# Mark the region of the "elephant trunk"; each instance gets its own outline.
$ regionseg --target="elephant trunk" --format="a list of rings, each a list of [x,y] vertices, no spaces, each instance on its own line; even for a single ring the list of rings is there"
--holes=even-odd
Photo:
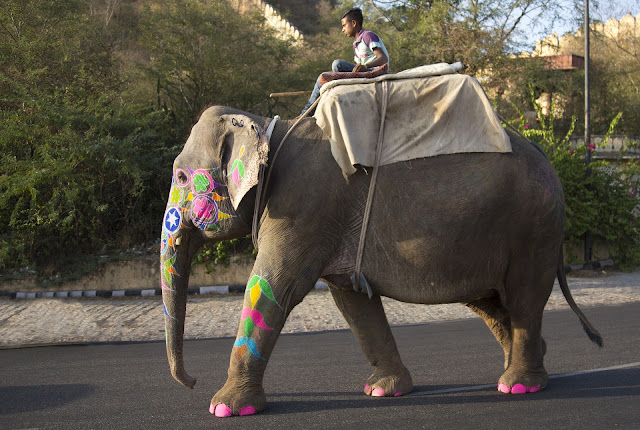
[[[185,321],[188,284],[191,260],[187,255],[178,255],[178,251],[168,250],[165,255],[161,255],[161,271],[162,293],[164,306],[166,345],[168,359],[172,376],[183,385],[192,389],[196,383],[196,379],[190,376],[184,369],[183,352],[183,341]],[[186,251],[181,254],[188,254]]]

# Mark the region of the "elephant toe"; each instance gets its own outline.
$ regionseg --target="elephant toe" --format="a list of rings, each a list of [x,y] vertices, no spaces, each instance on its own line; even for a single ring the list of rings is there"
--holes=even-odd
[[[376,388],[372,390],[371,395],[373,397],[385,397],[386,394],[385,391],[380,388]]]
[[[209,412],[217,417],[228,417],[232,415],[232,411],[231,410],[228,406],[221,403],[214,405],[212,402],[210,405]]]
[[[258,411],[255,407],[251,406],[247,406],[241,409],[240,408],[239,414],[240,416],[244,416],[256,414]]]

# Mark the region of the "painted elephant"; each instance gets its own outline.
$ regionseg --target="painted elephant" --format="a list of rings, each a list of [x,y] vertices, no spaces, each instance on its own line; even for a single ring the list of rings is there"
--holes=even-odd
[[[210,412],[216,416],[249,415],[265,409],[266,401],[262,381],[267,362],[288,315],[321,278],[329,284],[332,296],[354,333],[374,371],[365,384],[364,393],[373,396],[398,396],[412,391],[412,378],[401,360],[381,303],[381,295],[405,302],[432,304],[462,302],[482,317],[504,350],[505,369],[497,388],[504,393],[534,392],[545,388],[549,380],[542,361],[547,348],[541,334],[542,314],[557,276],[565,296],[594,342],[601,344],[602,339],[573,302],[564,276],[562,250],[565,206],[561,184],[545,155],[528,141],[510,133],[513,152],[446,155],[380,166],[361,266],[373,295],[355,291],[352,281],[371,176],[363,168],[346,180],[333,158],[330,145],[313,118],[303,119],[293,130],[274,161],[279,142],[292,127],[293,121],[277,121],[270,144],[264,131],[272,120],[225,107],[210,107],[202,115],[173,165],[173,180],[163,223],[161,259],[167,352],[173,378],[189,388],[197,381],[184,371],[182,350],[190,262],[203,243],[244,236],[251,232],[255,213],[259,213],[258,254],[247,286],[237,337],[232,350],[227,382],[212,398]],[[268,176],[262,205],[255,207],[259,174]]]

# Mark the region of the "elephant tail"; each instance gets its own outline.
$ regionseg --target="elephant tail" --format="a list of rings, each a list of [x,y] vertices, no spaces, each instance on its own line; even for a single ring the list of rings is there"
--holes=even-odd
[[[592,342],[596,343],[598,346],[603,347],[603,340],[600,334],[588,320],[575,302],[569,289],[565,273],[563,252],[561,248],[560,257],[557,270],[557,276],[561,290],[566,300],[570,307],[579,318],[583,328]]]

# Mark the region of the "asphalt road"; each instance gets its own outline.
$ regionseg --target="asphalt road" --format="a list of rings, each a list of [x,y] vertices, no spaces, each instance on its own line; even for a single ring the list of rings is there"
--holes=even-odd
[[[371,369],[360,352],[353,335],[348,330],[295,335],[282,335],[273,354],[265,379],[265,388],[269,402],[268,410],[255,416],[217,419],[208,413],[209,399],[224,382],[233,339],[228,338],[185,342],[186,369],[199,380],[194,390],[183,388],[170,377],[163,343],[99,344],[0,350],[0,429],[198,429],[202,428],[257,429],[343,429],[427,428],[496,429],[640,429],[640,303],[584,309],[586,314],[603,335],[606,347],[600,349],[588,340],[574,314],[569,311],[552,311],[545,314],[543,331],[548,347],[545,365],[553,379],[546,390],[528,395],[505,395],[497,392],[495,386],[502,371],[502,352],[483,323],[478,319],[398,327],[394,331],[404,362],[411,371],[416,388],[413,395],[397,398],[369,398],[362,393],[362,386]]]

